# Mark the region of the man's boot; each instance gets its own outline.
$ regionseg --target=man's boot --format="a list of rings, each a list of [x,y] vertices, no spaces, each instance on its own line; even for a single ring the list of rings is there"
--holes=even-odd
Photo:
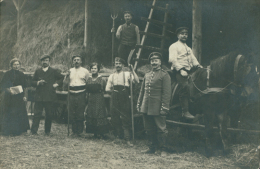
[[[149,148],[145,150],[141,151],[142,153],[149,154],[154,154],[156,149],[157,143],[157,138],[155,137],[152,136],[154,135],[148,135],[148,142],[149,140],[148,146]]]
[[[128,146],[133,147],[133,145],[130,141],[130,136],[131,138],[130,131],[131,130],[125,129],[124,130],[124,139],[125,139]]]
[[[158,134],[158,148],[155,153],[156,155],[161,156],[167,156],[166,149],[166,144],[167,134],[165,133],[160,133],[162,134]]]
[[[182,108],[182,116],[186,118],[187,119],[194,119],[195,117],[189,113],[189,102],[188,98],[184,97],[180,97],[180,101]]]

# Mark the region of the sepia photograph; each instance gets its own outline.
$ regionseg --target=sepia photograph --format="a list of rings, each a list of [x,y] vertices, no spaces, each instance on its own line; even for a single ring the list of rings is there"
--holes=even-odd
[[[260,82],[259,78],[260,60],[260,0],[0,0],[0,169],[9,169],[148,169],[260,169]]]

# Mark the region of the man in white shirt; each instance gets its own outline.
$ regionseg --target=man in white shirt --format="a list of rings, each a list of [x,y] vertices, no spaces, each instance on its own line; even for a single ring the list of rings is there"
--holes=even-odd
[[[72,57],[72,60],[74,67],[70,69],[69,76],[70,80],[69,87],[70,97],[69,101],[70,107],[70,118],[72,122],[72,128],[73,136],[81,136],[79,135],[83,132],[84,126],[84,113],[86,105],[86,82],[89,76],[89,71],[81,66],[82,62],[82,57],[77,55]]]
[[[131,120],[130,101],[129,97],[130,91],[129,87],[130,85],[130,76],[132,76],[133,83],[134,82],[135,82],[139,83],[139,79],[132,67],[132,72],[124,72],[122,69],[125,62],[124,60],[116,56],[115,61],[116,72],[110,75],[107,82],[106,89],[107,92],[111,92],[111,121],[113,129],[117,132],[117,136],[122,138],[122,127],[124,132],[124,137],[127,142],[128,146],[133,146],[131,142],[130,141]]]
[[[181,88],[179,98],[180,96],[180,101],[182,108],[182,113],[185,118],[189,119],[193,119],[195,117],[189,113],[189,95],[188,76],[190,72],[190,70],[194,67],[202,67],[197,60],[192,51],[190,47],[188,47],[186,43],[188,36],[188,28],[184,27],[181,27],[176,30],[177,38],[178,36],[178,41],[172,44],[169,48],[169,62],[173,64],[172,65],[171,69],[177,71],[176,76],[177,81]]]

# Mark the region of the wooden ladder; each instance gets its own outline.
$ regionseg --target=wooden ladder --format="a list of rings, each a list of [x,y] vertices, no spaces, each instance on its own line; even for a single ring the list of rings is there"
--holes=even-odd
[[[135,62],[134,69],[138,68],[137,67],[138,61],[139,59],[143,48],[146,49],[156,51],[163,53],[168,51],[164,49],[165,39],[170,38],[166,36],[165,37],[166,28],[168,27],[172,27],[172,25],[167,23],[168,15],[168,13],[173,13],[173,11],[169,10],[168,7],[169,6],[167,3],[165,8],[157,6],[155,6],[156,0],[153,0],[153,1],[152,5],[149,5],[151,8],[148,18],[141,17],[142,20],[147,21],[147,23],[144,31],[140,31],[140,34],[144,35],[142,37],[141,44],[139,45],[135,45],[140,48],[139,49],[137,53],[136,61]],[[153,37],[160,38],[161,40],[161,44],[160,48],[156,47],[149,46],[145,46],[144,43],[147,36],[151,36]],[[153,23],[158,24],[163,26],[162,34],[161,35],[152,33],[149,33],[148,30],[150,23]],[[161,21],[152,19],[153,10],[155,9],[158,10],[163,11],[165,12],[164,17],[164,21]],[[145,60],[144,58],[143,60]]]

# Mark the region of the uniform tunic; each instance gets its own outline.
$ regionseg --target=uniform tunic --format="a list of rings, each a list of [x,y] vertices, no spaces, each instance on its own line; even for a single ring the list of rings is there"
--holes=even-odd
[[[146,74],[143,81],[140,92],[138,100],[138,104],[142,107],[140,111],[144,113],[147,113],[147,115],[160,115],[160,113],[161,109],[168,110],[169,110],[169,107],[171,95],[171,80],[169,74],[165,71],[161,69],[157,69],[159,70],[154,70]]]

